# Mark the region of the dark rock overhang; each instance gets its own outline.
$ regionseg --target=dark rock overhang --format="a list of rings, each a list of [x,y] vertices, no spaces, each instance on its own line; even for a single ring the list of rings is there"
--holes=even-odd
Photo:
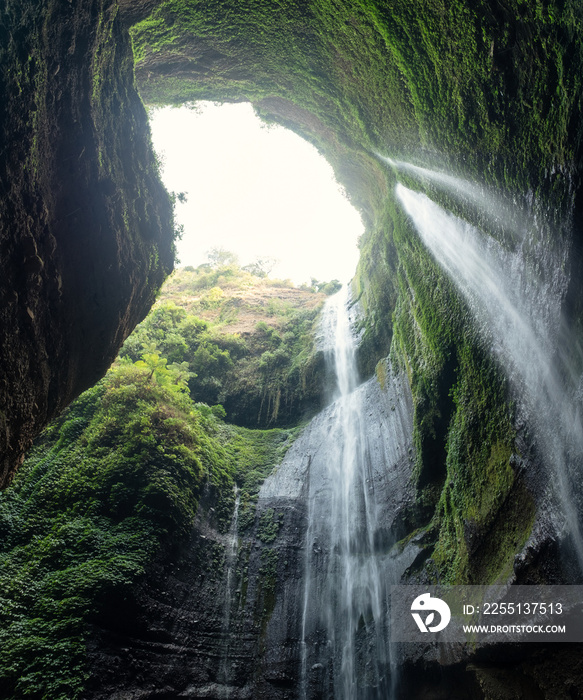
[[[0,53],[0,252],[2,271],[0,278],[0,486],[7,484],[35,435],[76,396],[103,376],[125,338],[148,311],[160,285],[173,266],[173,229],[171,203],[159,180],[156,162],[149,143],[147,116],[133,83],[133,56],[129,37],[118,17],[117,3],[109,0],[83,0],[73,3],[13,3],[2,11]]]

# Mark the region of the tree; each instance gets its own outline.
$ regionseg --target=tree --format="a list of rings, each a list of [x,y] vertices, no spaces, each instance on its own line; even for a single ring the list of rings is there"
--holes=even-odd
[[[179,192],[171,191],[170,195],[172,202],[175,206],[176,202],[184,203],[188,203],[188,193],[184,191]]]
[[[210,265],[213,269],[217,269],[233,265],[234,266],[238,265],[238,258],[236,254],[223,248],[215,247],[208,250],[206,254]]]
[[[167,366],[167,359],[160,356],[159,352],[153,351],[150,346],[142,355],[142,359],[133,364],[142,369],[147,369],[149,373],[147,380],[149,384],[153,380],[160,386],[164,387],[174,392],[183,393],[188,391],[188,379],[196,377],[196,373],[190,371],[188,362],[173,363]]]
[[[242,269],[258,277],[263,278],[268,277],[271,272],[278,261],[276,258],[267,256],[265,257],[258,257],[251,263],[243,267]]]

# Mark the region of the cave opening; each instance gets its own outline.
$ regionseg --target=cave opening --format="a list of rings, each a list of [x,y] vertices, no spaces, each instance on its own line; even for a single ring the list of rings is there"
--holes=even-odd
[[[368,484],[385,510],[373,509],[366,521],[380,524],[366,546],[402,568],[375,581],[532,584],[581,581],[552,491],[555,472],[546,463],[534,421],[524,418],[492,349],[480,339],[471,307],[407,218],[393,194],[396,174],[373,154],[381,152],[397,163],[438,164],[446,179],[460,172],[475,187],[497,190],[511,201],[538,198],[554,219],[571,206],[578,222],[581,206],[582,9],[573,3],[473,2],[292,1],[80,0],[76,3],[7,3],[0,19],[1,128],[0,240],[2,244],[0,434],[4,484],[19,466],[18,481],[0,497],[2,624],[0,695],[101,699],[121,696],[282,697],[325,697],[330,659],[324,657],[328,634],[310,630],[306,591],[318,584],[300,585],[307,553],[326,570],[321,541],[308,541],[302,468],[316,474],[317,456],[335,452],[300,442],[301,424],[320,408],[321,354],[312,351],[310,328],[327,291],[264,285],[252,310],[235,284],[221,292],[220,272],[179,271],[189,296],[182,307],[161,288],[173,265],[172,208],[167,192],[187,192],[188,205],[177,199],[177,213],[206,199],[195,185],[160,183],[142,103],[176,104],[198,99],[252,103],[258,114],[295,130],[323,152],[367,224],[352,290],[363,311],[359,375],[371,378],[361,413],[383,444],[366,452],[383,461]],[[403,652],[398,690],[384,691],[392,658],[371,673],[365,634],[372,616],[346,605],[344,617],[357,632],[349,659],[363,668],[360,698],[459,696],[524,695],[555,698],[559,688],[583,688],[578,648],[525,647],[489,644],[455,655]],[[557,354],[578,354],[583,317],[578,232],[547,230],[529,247],[550,291],[565,302],[561,316],[525,275],[542,323],[563,321],[574,333],[556,339]],[[321,279],[344,275],[312,268],[316,259],[328,262],[338,247],[338,228],[318,255],[319,229],[305,245],[281,227],[289,211],[280,205],[267,238],[288,240]],[[244,166],[234,195],[220,185],[211,211],[235,210],[238,238],[245,241],[235,203],[249,176]],[[447,204],[452,198],[429,182],[415,183],[411,170],[397,173],[402,185]],[[184,228],[207,249],[219,245],[214,230]],[[209,169],[185,153],[183,138],[178,157],[209,180]],[[303,446],[291,473],[280,468],[284,457]],[[580,475],[582,450],[568,449],[574,475]],[[22,462],[40,428],[59,416]],[[126,337],[123,358],[102,378]],[[156,301],[155,315],[128,337]],[[490,206],[489,218],[501,219],[500,207]],[[366,519],[349,512],[358,528]],[[434,466],[439,479],[423,479]],[[565,258],[552,257],[564,242]],[[504,277],[518,279],[516,264]],[[320,588],[335,597],[341,587]],[[227,157],[222,175],[234,169]]]
[[[358,258],[358,240],[364,230],[361,218],[336,180],[332,167],[312,144],[283,126],[261,120],[249,103],[218,103],[200,101],[176,107],[164,106],[150,107],[149,112],[153,143],[161,165],[161,174],[168,191],[174,194],[176,224],[184,232],[177,244],[177,265],[197,267],[205,262],[210,249],[233,252],[242,266],[262,268],[273,277],[290,280],[295,284],[311,284],[313,280],[348,280],[353,276]]]

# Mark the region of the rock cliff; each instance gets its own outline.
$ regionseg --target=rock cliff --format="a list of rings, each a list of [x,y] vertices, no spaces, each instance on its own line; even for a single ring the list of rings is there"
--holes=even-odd
[[[150,102],[178,103],[193,99],[250,100],[264,118],[288,125],[319,146],[367,223],[354,289],[364,309],[360,362],[364,375],[377,374],[363,390],[378,412],[381,444],[388,434],[388,356],[401,377],[400,415],[408,427],[397,459],[386,444],[377,477],[388,543],[398,537],[401,559],[392,570],[406,580],[470,583],[577,581],[573,543],[559,495],[573,496],[571,515],[580,513],[580,452],[568,455],[562,492],[546,443],[552,432],[538,431],[526,377],[516,370],[518,355],[510,360],[495,329],[496,309],[482,316],[476,301],[480,289],[466,285],[425,242],[394,194],[396,181],[485,232],[484,252],[500,248],[506,279],[519,279],[519,291],[535,299],[533,324],[552,328],[549,359],[579,421],[581,412],[581,279],[582,9],[577,3],[415,0],[382,1],[270,0],[265,2],[150,0],[88,0],[66,4],[54,0],[36,8],[7,2],[0,27],[0,132],[0,247],[4,274],[0,284],[0,416],[1,484],[6,484],[34,435],[73,398],[102,375],[130,330],[146,313],[172,263],[172,204],[160,185],[148,138],[146,114],[133,84],[134,65],[141,95]],[[254,524],[237,542],[215,524],[213,497],[203,502],[189,541],[162,556],[136,591],[133,602],[112,600],[109,615],[93,623],[90,649],[92,676],[86,693],[92,698],[167,697],[297,697],[302,652],[298,618],[306,513],[304,488],[318,469],[310,436],[327,417],[324,411],[306,431],[262,491]],[[549,663],[539,649],[508,656],[501,649],[473,659],[405,657],[402,690],[406,698],[577,698],[581,690],[581,667],[571,650],[557,649]],[[306,682],[316,695],[325,695],[326,669],[317,659]],[[388,488],[386,474],[395,474],[396,485]],[[452,192],[452,173],[463,183]]]
[[[9,2],[1,12],[0,87],[3,96],[0,117],[0,243],[2,267],[0,286],[0,354],[3,369],[0,384],[0,485],[6,486],[35,435],[76,396],[93,384],[106,372],[125,338],[148,311],[163,280],[173,267],[173,229],[171,204],[159,181],[156,161],[150,146],[147,116],[133,83],[133,57],[129,37],[120,22],[115,2],[88,0],[76,3],[47,2],[35,7]]]

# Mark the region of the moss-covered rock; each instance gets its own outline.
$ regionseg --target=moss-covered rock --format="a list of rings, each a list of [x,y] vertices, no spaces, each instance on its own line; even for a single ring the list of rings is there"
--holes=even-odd
[[[171,263],[170,201],[160,186],[148,141],[145,115],[132,85],[133,59],[142,96],[150,102],[177,103],[195,99],[250,100],[263,117],[294,128],[324,152],[367,224],[353,288],[364,311],[361,369],[385,382],[385,355],[408,376],[413,404],[414,498],[398,517],[403,549],[413,544],[421,551],[409,573],[426,581],[472,582],[559,579],[557,547],[541,539],[524,548],[537,514],[537,481],[525,473],[545,469],[513,403],[512,390],[476,327],[468,306],[422,244],[392,195],[397,177],[482,226],[509,251],[518,242],[467,203],[380,161],[376,153],[455,173],[493,189],[534,216],[549,213],[550,224],[532,247],[552,250],[558,243],[575,252],[563,261],[567,281],[565,319],[581,340],[580,233],[561,222],[578,222],[581,209],[582,6],[574,1],[420,0],[332,0],[122,0],[121,19],[131,30],[133,53],[114,4],[101,0],[85,0],[67,5],[52,1],[35,8],[9,1],[2,13],[0,52],[0,126],[11,148],[0,151],[0,240],[6,271],[0,308],[3,371],[0,414],[8,474],[39,427],[103,373],[128,332],[144,314]],[[151,517],[157,533],[191,522],[199,496],[200,462],[180,412],[147,406],[127,424],[114,410],[120,386],[112,388],[111,418],[93,442],[83,421],[62,423],[62,447],[82,439],[103,473],[75,478],[74,510],[88,504],[83,517]],[[29,659],[28,639],[48,640],[28,676],[15,660],[5,673],[6,689],[27,682],[26,692],[38,691],[53,642],[66,662],[46,694],[74,698],[82,684],[79,601],[66,598],[68,588],[96,592],[135,581],[149,537],[93,522],[99,563],[129,540],[136,556],[125,553],[114,567],[81,565],[70,529],[52,516],[57,536],[20,543],[34,549],[35,583],[54,597],[9,583],[24,580],[18,546],[8,554],[9,622],[18,625],[30,600],[41,606],[25,636],[12,636],[9,659]],[[189,571],[209,580],[181,629],[198,623],[198,612],[212,609],[202,626],[217,638],[220,572],[225,560],[224,535],[233,503],[233,479],[241,489],[241,528],[261,530],[239,553],[240,604],[254,610],[244,623],[265,631],[286,562],[299,569],[298,547],[281,556],[275,519],[254,518],[258,486],[290,436],[287,432],[258,435],[214,426],[199,442],[207,448],[223,439],[248,471],[218,471],[208,487],[209,508],[197,536],[202,541],[206,525],[215,531],[213,543],[193,545]],[[50,480],[34,469],[29,487],[49,496],[45,507],[67,506],[69,470],[57,460]],[[287,358],[275,347],[266,349],[267,415],[278,414],[282,400],[278,382]],[[463,688],[481,698],[505,685],[496,673],[480,668]],[[533,656],[536,669],[516,692],[554,692],[543,662]],[[156,352],[148,352],[143,378],[162,380],[169,369]],[[196,682],[208,690],[218,673],[208,660],[195,666]],[[291,675],[262,677],[264,693],[288,691]],[[199,352],[200,365],[227,362],[217,343]],[[53,560],[80,567],[80,579],[47,567]],[[221,306],[220,284],[212,286],[203,301],[209,308]],[[163,589],[158,587],[157,619],[170,623]],[[13,538],[15,530],[9,496],[3,526]],[[139,675],[138,663],[127,657],[127,683]],[[167,643],[161,631],[142,625],[160,645]],[[177,597],[193,587],[188,576],[175,589]],[[124,452],[129,437],[140,448],[133,456]],[[113,457],[95,453],[110,440]],[[180,341],[174,337],[166,350],[180,353]],[[74,612],[62,618],[55,600]],[[563,354],[576,359],[576,341]],[[198,408],[211,425],[213,410]],[[454,684],[460,669],[452,669],[448,679]],[[130,467],[118,475],[120,459]]]
[[[424,189],[453,211],[486,228],[506,246],[515,245],[503,228],[427,181],[381,165],[376,153],[461,175],[495,189],[536,217],[550,209],[557,245],[570,235],[562,222],[572,217],[572,189],[579,189],[582,85],[581,9],[573,3],[471,2],[399,2],[388,5],[378,1],[238,2],[185,3],[180,0],[163,0],[151,11],[131,14],[141,3],[126,3],[136,58],[136,77],[146,100],[173,104],[195,99],[250,100],[261,116],[289,126],[316,144],[327,157],[365,220],[366,232],[361,241],[361,260],[352,286],[364,312],[360,365],[364,376],[372,374],[378,360],[389,353],[408,373],[413,394],[418,498],[405,521],[436,533],[433,563],[448,581],[478,580],[485,572],[479,543],[493,537],[507,498],[527,486],[515,484],[515,420],[511,392],[496,361],[483,346],[469,307],[423,245],[392,195],[397,176],[416,189]],[[522,518],[509,549],[504,546],[497,572],[488,567],[488,580],[505,572],[530,531],[532,516]],[[524,512],[532,513],[533,503],[524,495]],[[543,236],[536,245],[556,245]]]

